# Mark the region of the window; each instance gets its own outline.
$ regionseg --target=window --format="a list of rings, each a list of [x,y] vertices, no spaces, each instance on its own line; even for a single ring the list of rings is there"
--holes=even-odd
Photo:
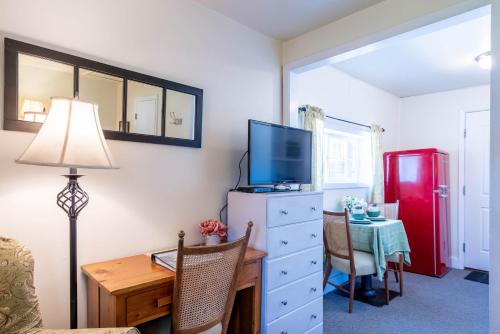
[[[361,130],[344,126],[331,126],[324,129],[324,155],[323,159],[324,165],[324,187],[329,188],[356,187],[368,187],[371,183],[371,145],[369,132],[365,130]]]

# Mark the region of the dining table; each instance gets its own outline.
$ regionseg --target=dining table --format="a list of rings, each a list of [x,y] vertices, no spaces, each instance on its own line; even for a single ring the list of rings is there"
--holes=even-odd
[[[381,221],[371,221],[367,220],[360,222],[350,221],[350,231],[353,249],[373,253],[376,267],[376,277],[382,282],[384,274],[387,269],[386,257],[395,253],[402,253],[404,258],[404,263],[411,266],[410,253],[410,248],[403,222],[401,220],[388,219]],[[364,275],[361,279],[361,294],[366,297],[372,297],[376,295],[376,291],[372,288],[372,275]]]

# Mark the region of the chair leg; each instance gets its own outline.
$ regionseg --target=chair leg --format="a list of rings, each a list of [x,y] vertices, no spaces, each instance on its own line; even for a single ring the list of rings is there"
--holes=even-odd
[[[395,268],[394,274],[396,282],[399,282],[398,273],[398,268]],[[396,263],[394,266],[397,267]]]
[[[354,296],[355,286],[355,280],[356,276],[354,274],[350,274],[349,281],[350,287],[349,306],[349,313],[352,313]]]
[[[400,254],[399,259],[398,270],[399,268],[399,278],[400,292],[400,296],[403,296],[403,276],[404,262],[404,258],[402,254]]]
[[[385,271],[384,276],[384,285],[385,289],[386,305],[389,305],[389,295],[388,278],[388,271]]]
[[[325,289],[325,287],[329,279],[329,277],[331,273],[332,269],[332,265],[330,259],[327,259],[328,263],[327,262],[327,266],[325,270],[323,284],[323,289]]]

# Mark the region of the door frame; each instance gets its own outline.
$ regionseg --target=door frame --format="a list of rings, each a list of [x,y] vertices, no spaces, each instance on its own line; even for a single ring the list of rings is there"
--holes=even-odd
[[[459,159],[458,163],[459,167],[458,174],[459,179],[458,182],[458,245],[458,258],[452,258],[452,267],[460,269],[464,269],[465,261],[465,253],[463,247],[465,240],[465,197],[463,191],[465,184],[465,137],[464,135],[466,127],[466,118],[467,114],[489,111],[491,115],[491,108],[485,109],[469,110],[461,110],[459,114],[460,119],[459,124]]]

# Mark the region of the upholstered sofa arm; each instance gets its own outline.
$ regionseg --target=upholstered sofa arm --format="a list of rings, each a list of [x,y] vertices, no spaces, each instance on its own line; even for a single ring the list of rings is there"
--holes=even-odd
[[[140,334],[139,330],[135,328],[97,328],[93,329],[64,329],[60,330],[40,329],[35,329],[29,332],[29,334]]]

